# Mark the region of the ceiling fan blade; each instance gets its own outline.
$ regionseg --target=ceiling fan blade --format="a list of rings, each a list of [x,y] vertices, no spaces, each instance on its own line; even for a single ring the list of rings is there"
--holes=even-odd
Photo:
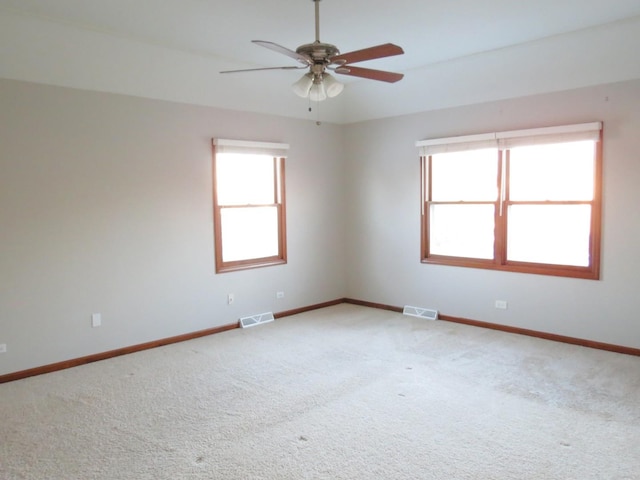
[[[245,69],[233,70],[224,71],[218,72],[222,74],[230,73],[249,72],[253,71],[274,70],[285,70],[300,69],[307,68],[307,66],[299,65],[301,66],[293,66],[273,67],[253,68],[249,69]]]
[[[404,74],[358,67],[347,65],[349,66],[341,66],[335,69],[335,73],[351,76],[359,77],[374,80],[382,81],[390,83],[394,83],[400,80],[404,77]]]
[[[306,56],[298,53],[292,50],[285,47],[272,42],[266,41],[256,40],[252,40],[252,43],[259,45],[274,51],[288,56],[298,61],[306,66],[313,64],[312,60]]]
[[[342,64],[342,65],[354,63],[391,56],[403,54],[404,52],[402,48],[396,45],[389,43],[380,45],[335,56],[331,59],[331,63],[336,64]]]

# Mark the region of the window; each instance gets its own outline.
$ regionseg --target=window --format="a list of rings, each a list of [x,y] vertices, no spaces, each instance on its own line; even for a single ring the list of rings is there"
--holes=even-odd
[[[423,263],[430,263],[594,279],[599,278],[601,197],[601,122],[586,124],[428,140],[416,143],[421,149],[422,195],[422,229],[421,256]]]
[[[213,144],[213,194],[216,272],[218,273],[286,263],[285,156],[289,145],[269,143],[214,139]]]

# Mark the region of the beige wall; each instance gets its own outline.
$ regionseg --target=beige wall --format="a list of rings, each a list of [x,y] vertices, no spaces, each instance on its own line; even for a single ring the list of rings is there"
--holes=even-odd
[[[0,355],[0,375],[68,359],[234,322],[243,315],[291,309],[345,297],[401,306],[405,304],[435,308],[446,314],[632,347],[640,348],[640,254],[636,245],[640,234],[640,217],[635,212],[640,196],[640,81],[629,82],[341,126],[292,119],[0,80],[0,343],[7,343],[9,352]],[[594,281],[420,264],[419,259],[419,164],[415,141],[425,138],[593,121],[604,121],[604,202],[602,280]],[[287,265],[219,275],[214,275],[210,140],[212,136],[290,143],[291,149],[287,165],[288,231],[289,261]],[[103,315],[103,327],[91,329],[90,318],[95,311]],[[508,311],[493,308],[496,299],[509,301]],[[235,292],[236,304],[226,306],[226,293]],[[274,296],[280,289],[287,294],[281,301]]]
[[[435,308],[448,315],[513,326],[636,348],[640,347],[640,248],[640,216],[637,212],[640,196],[640,81],[623,83],[437,111],[351,125],[345,131],[349,139],[347,155],[348,175],[348,252],[349,264],[346,296],[394,305],[410,305]],[[419,260],[420,225],[419,162],[415,141],[430,138],[596,121],[604,121],[604,196],[602,274],[600,281],[574,279],[421,264]],[[507,300],[509,310],[495,310],[494,300]]]
[[[0,79],[0,343],[8,344],[8,352],[0,355],[0,375],[130,345],[235,322],[240,316],[271,311],[277,312],[340,298],[344,293],[344,259],[342,134],[338,127],[297,120],[17,82]],[[288,240],[288,265],[214,275],[211,170],[211,140],[212,136],[289,143],[291,147],[286,169]],[[91,328],[91,313],[102,313],[103,327]],[[235,293],[235,304],[226,305],[226,293]],[[276,291],[285,291],[285,299],[276,299]]]

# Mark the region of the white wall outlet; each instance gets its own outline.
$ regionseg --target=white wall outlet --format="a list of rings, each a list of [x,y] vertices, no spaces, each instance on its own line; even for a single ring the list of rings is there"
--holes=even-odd
[[[100,327],[101,325],[101,314],[99,313],[93,313],[91,317],[92,327]]]
[[[276,298],[279,299],[281,299],[285,297],[285,295],[284,291],[278,291],[276,294]]]
[[[235,295],[232,293],[228,293],[227,296],[227,304],[230,305],[234,304],[235,299]]]
[[[495,303],[495,308],[498,309],[505,309],[505,311],[508,307],[508,302],[503,300],[496,300]]]
[[[6,353],[7,351],[7,345],[5,344],[0,344],[0,353]]]

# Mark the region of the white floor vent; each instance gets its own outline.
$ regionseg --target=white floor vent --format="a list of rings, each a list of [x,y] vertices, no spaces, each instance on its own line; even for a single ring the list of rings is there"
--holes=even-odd
[[[436,310],[410,306],[406,305],[403,310],[403,314],[407,315],[426,319],[431,320],[438,320],[438,311]]]
[[[266,323],[274,321],[274,316],[272,312],[266,312],[268,313],[259,314],[251,316],[240,318],[240,325],[242,328],[246,328]]]

